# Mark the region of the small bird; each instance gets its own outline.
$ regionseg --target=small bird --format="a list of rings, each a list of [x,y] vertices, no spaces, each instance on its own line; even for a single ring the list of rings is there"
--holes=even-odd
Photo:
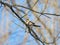
[[[32,26],[39,27],[41,26],[35,24],[35,23],[30,21],[28,24]]]
[[[27,21],[26,21],[29,26],[40,27],[42,26],[40,26],[35,24],[34,22],[30,21],[27,19]]]

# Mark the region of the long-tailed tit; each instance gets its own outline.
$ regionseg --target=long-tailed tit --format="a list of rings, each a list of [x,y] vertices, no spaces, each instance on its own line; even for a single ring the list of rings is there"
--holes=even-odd
[[[40,27],[40,26],[35,24],[34,22],[27,20],[26,23],[30,26]]]

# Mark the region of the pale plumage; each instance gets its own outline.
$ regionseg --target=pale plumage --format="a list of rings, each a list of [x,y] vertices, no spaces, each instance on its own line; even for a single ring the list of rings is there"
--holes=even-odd
[[[28,26],[40,27],[40,26],[35,24],[34,22],[30,21],[27,19],[26,24],[30,25]]]

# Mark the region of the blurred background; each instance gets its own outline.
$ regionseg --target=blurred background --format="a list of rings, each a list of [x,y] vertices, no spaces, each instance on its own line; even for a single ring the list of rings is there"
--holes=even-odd
[[[59,45],[60,43],[59,44],[60,40],[60,16],[56,16],[56,15],[60,15],[60,0],[2,0],[2,2],[7,3],[11,5],[13,5],[17,7],[13,7],[14,11],[21,17],[22,17],[22,18],[26,23],[26,21],[28,18],[30,22],[31,21],[35,23],[36,25],[40,25],[42,27],[35,27],[33,26],[31,27],[42,41],[46,44],[44,45]],[[21,21],[22,20],[19,20],[15,14],[10,10],[8,6],[3,6],[2,4],[2,7],[0,2],[0,45],[41,45],[43,44],[30,35],[30,33],[28,33],[28,29],[26,27]],[[20,7],[23,6],[25,7]],[[44,14],[39,14],[42,13]]]

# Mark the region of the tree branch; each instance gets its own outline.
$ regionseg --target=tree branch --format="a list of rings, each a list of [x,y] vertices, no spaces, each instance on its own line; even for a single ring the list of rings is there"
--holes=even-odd
[[[28,30],[32,37],[33,37],[38,40],[44,45],[44,43],[40,40],[36,34],[29,26],[30,25],[27,25],[25,21],[13,10],[13,6],[12,6],[9,4],[5,3],[1,1],[0,2],[0,3],[4,5],[4,6],[8,6],[11,10],[18,18],[20,21],[21,19],[21,21],[28,29]]]

